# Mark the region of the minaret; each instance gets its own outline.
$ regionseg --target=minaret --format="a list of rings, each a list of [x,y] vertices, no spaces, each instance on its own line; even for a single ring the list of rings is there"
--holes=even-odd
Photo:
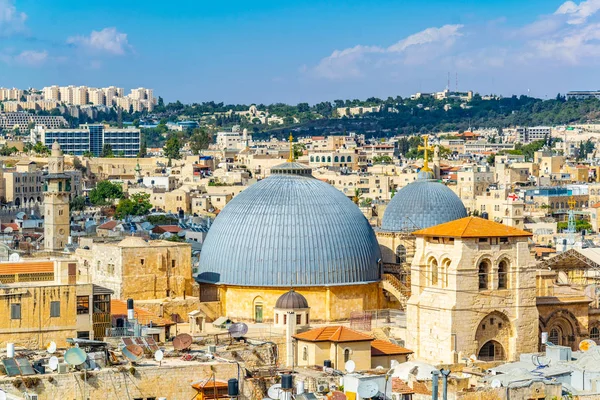
[[[71,182],[70,177],[64,173],[64,157],[59,144],[55,141],[52,146],[51,155],[48,160],[48,174],[45,178],[44,191],[44,246],[46,251],[62,251],[68,242],[68,238],[70,234],[69,198]]]

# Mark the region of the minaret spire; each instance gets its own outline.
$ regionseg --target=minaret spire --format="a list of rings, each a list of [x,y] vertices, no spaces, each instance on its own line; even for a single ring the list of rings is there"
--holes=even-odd
[[[294,156],[293,143],[293,136],[290,132],[289,141],[289,156],[287,161],[290,162],[294,162],[295,158]]]

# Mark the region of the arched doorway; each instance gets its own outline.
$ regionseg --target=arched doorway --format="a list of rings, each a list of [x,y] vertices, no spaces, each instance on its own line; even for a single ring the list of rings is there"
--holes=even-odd
[[[254,315],[254,319],[256,323],[262,323],[263,321],[264,307],[263,303],[263,299],[259,296],[254,299],[253,305]]]
[[[494,311],[483,318],[480,322],[475,335],[476,348],[475,348],[478,359],[485,361],[493,361],[508,360],[513,353],[510,348],[510,339],[513,335],[513,331],[511,323],[506,315],[498,311]]]
[[[398,245],[396,249],[396,262],[397,264],[401,264],[406,262],[406,247],[403,245]]]
[[[498,342],[494,340],[490,340],[483,345],[479,351],[477,356],[478,360],[485,361],[506,361],[506,354],[504,349],[502,345]]]

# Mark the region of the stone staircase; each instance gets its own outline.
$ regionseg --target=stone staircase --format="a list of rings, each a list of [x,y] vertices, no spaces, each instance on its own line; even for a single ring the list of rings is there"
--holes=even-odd
[[[383,289],[385,290],[398,300],[401,306],[401,308],[405,310],[408,299],[410,295],[410,289],[404,284],[395,276],[391,274],[383,274],[382,285]]]

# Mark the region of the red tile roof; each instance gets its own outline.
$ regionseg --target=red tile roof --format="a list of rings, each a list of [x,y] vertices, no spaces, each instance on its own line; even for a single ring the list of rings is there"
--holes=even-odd
[[[16,223],[5,223],[7,224],[2,224],[1,223],[0,228],[3,232],[6,228],[12,228],[13,231],[19,231],[19,225]]]
[[[396,377],[392,377],[392,391],[393,393],[406,394],[415,394],[414,390],[406,383],[402,380],[401,379]]]
[[[532,234],[523,230],[478,217],[471,216],[416,231],[412,234],[416,236],[429,236],[462,238],[509,237],[530,237]]]
[[[177,233],[179,232],[183,229],[176,225],[158,225],[160,226],[156,226],[153,230],[154,233],[164,233],[162,232]]]
[[[16,262],[0,263],[0,275],[9,275],[23,273],[45,273],[54,272],[54,264],[52,261],[32,262],[24,261],[22,262]]]
[[[401,346],[395,344],[388,341],[382,340],[374,340],[371,344],[371,356],[376,356],[399,355],[404,355],[413,354],[414,352]]]
[[[326,341],[337,342],[346,342],[369,341],[375,340],[372,336],[341,326],[329,326],[327,327],[317,328],[295,335],[294,338],[305,341],[316,342],[322,342]]]
[[[118,225],[119,221],[111,220],[97,227],[97,229],[102,229],[111,230],[115,228]]]

